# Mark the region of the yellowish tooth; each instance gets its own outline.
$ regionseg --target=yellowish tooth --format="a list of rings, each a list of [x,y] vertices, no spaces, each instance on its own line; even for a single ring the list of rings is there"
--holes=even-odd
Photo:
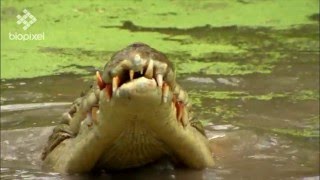
[[[162,89],[162,94],[163,102],[166,103],[168,98],[169,92],[169,86],[165,83],[164,82]]]
[[[140,72],[141,75],[143,75],[143,67],[141,67]]]
[[[116,77],[113,77],[112,82],[112,91],[114,95],[115,93],[115,92],[117,89],[119,85],[120,81],[119,77],[118,76],[114,76]]]
[[[130,70],[129,72],[130,80],[133,80],[134,76],[134,70]]]
[[[104,88],[107,100],[107,102],[109,102],[112,96],[112,92],[111,87],[112,89],[111,84],[107,84],[105,90]]]
[[[182,123],[182,119],[184,111],[184,108],[182,103],[180,102],[178,102],[178,111],[177,120]]]
[[[157,74],[156,78],[157,84],[158,82],[158,87],[162,87],[163,85],[163,75],[161,74]]]
[[[153,61],[151,58],[148,65],[144,76],[147,78],[152,79],[153,77]]]
[[[98,85],[100,90],[104,88],[106,84],[104,82],[102,79],[101,75],[100,75],[99,71],[96,71],[96,75],[97,83]]]

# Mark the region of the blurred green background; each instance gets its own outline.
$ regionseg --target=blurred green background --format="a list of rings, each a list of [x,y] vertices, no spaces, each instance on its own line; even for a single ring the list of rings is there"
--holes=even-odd
[[[87,68],[94,67],[102,68],[112,53],[135,41],[144,42],[167,54],[178,65],[178,74],[201,72],[207,74],[231,75],[257,73],[270,73],[281,55],[280,51],[291,47],[281,46],[281,44],[300,44],[292,50],[315,50],[319,49],[318,41],[311,42],[307,38],[316,39],[318,34],[312,33],[307,34],[302,38],[289,38],[295,33],[305,31],[299,25],[314,25],[312,31],[316,30],[319,16],[319,0],[313,0],[228,0],[205,0],[201,1],[171,0],[154,1],[148,0],[137,0],[129,1],[125,0],[113,1],[92,0],[84,1],[39,1],[33,0],[25,1],[1,0],[1,79],[27,78],[64,73],[91,74]],[[25,31],[16,23],[18,14],[22,13],[25,8],[37,18],[37,22]],[[9,39],[9,33],[33,34],[44,33],[46,39],[38,41],[18,41]],[[266,57],[251,57],[253,51],[261,51],[268,52]],[[269,50],[273,48],[281,47],[279,51]],[[286,33],[289,28],[292,33]]]

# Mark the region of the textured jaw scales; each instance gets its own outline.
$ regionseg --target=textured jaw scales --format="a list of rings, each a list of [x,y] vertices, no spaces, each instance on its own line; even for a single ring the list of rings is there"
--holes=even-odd
[[[142,43],[135,43],[115,53],[106,65],[102,73],[96,72],[96,83],[83,95],[75,100],[71,108],[65,115],[66,123],[57,126],[51,136],[44,150],[42,158],[46,164],[59,172],[77,173],[88,172],[94,169],[107,168],[129,168],[133,165],[138,166],[157,160],[164,156],[169,156],[188,167],[199,169],[210,167],[214,164],[208,142],[200,122],[192,116],[191,106],[187,93],[175,82],[175,74],[173,65],[164,54]],[[98,162],[109,162],[102,165]],[[128,159],[120,159],[122,155]],[[148,148],[148,153],[142,153]],[[141,154],[145,156],[141,160]],[[141,140],[142,136],[146,140]],[[139,162],[138,164],[132,162]]]

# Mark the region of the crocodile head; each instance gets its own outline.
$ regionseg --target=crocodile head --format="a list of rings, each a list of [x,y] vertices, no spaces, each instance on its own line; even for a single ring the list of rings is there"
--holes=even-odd
[[[187,94],[175,81],[174,67],[164,54],[142,43],[135,43],[116,53],[106,65],[102,73],[97,72],[96,84],[82,97],[76,101],[74,110],[66,115],[68,122],[56,130],[50,138],[43,158],[46,164],[61,172],[84,172],[96,169],[121,169],[142,166],[168,156],[173,162],[185,165],[192,168],[205,168],[213,165],[213,160],[207,141],[200,123],[192,118],[191,107]]]

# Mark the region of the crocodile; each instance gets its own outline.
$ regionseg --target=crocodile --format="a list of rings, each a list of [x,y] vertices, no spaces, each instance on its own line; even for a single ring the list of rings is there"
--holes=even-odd
[[[61,123],[55,127],[44,148],[41,156],[44,166],[57,172],[66,173],[81,173],[99,170],[119,170],[144,166],[165,158],[169,159],[174,165],[197,169],[202,169],[214,166],[213,154],[211,150],[201,122],[195,118],[188,95],[176,81],[175,67],[170,60],[161,52],[143,43],[134,43],[113,54],[102,71],[97,71],[95,79],[89,89],[73,102],[69,110],[63,114]]]

